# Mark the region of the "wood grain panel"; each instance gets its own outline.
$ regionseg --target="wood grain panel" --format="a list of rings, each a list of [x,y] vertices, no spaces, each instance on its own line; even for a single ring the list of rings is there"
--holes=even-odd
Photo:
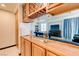
[[[46,56],[57,56],[57,55],[49,51],[46,51]]]
[[[55,53],[57,56],[79,56],[79,46],[76,46],[77,45],[69,44],[69,43],[59,42],[60,41],[48,40],[48,42],[46,43],[43,42],[43,40],[45,40],[45,38],[39,38],[39,37],[32,36],[32,38],[30,39],[30,36],[25,36],[24,38],[33,43],[32,45],[33,48],[32,49],[33,52],[32,52],[32,54],[34,56],[34,55],[36,56],[36,55],[39,56],[39,55],[43,55],[43,53],[45,53],[45,50],[51,51],[50,52]],[[36,52],[37,51],[37,52]],[[39,51],[40,51],[40,52]],[[42,52],[41,52],[42,51]],[[44,52],[43,51],[44,51]],[[74,54],[73,54],[74,53]]]
[[[45,49],[42,48],[34,44],[32,44],[32,56],[45,56]]]
[[[16,32],[15,31],[16,39],[16,44],[18,48],[19,46],[19,30],[18,32],[19,28],[18,25],[19,27],[18,20],[18,9],[16,13],[15,12],[15,16],[16,22],[15,20],[16,26],[15,24]]]
[[[76,9],[79,9],[79,3],[66,3],[62,4],[53,8],[53,6],[50,10],[49,8],[47,12],[53,15],[54,15],[66,12]]]
[[[31,42],[26,40],[25,38],[25,43],[24,48],[25,56],[31,56]]]
[[[20,42],[21,48],[20,46],[21,52],[21,56],[25,56],[24,55],[25,50],[24,52],[24,47],[25,41],[24,43],[24,38],[20,37],[21,39],[20,38],[21,42],[20,40],[21,44]]]

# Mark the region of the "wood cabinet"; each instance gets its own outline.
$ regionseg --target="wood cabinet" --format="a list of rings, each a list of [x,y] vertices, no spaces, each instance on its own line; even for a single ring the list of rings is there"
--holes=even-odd
[[[45,5],[44,3],[29,3],[29,9],[30,7],[29,12],[29,14],[31,14],[35,12],[41,8],[46,6]]]
[[[48,12],[52,10],[50,9],[52,9],[59,6],[63,4],[64,3],[48,3],[46,7],[46,11]]]
[[[79,3],[46,3],[48,4],[40,3],[26,3],[25,5],[24,3],[23,9],[23,13],[24,17],[22,18],[24,18],[24,22],[32,22],[32,19],[39,17],[47,13],[52,14],[50,15],[55,15],[69,11],[76,9],[78,9],[79,7]]]
[[[31,18],[32,19],[33,19],[37,17],[41,16],[46,13],[46,7],[45,9],[46,5],[47,4],[41,3],[27,3],[23,5],[23,22],[32,22]]]
[[[20,48],[21,52],[21,56],[24,56],[24,38],[21,37],[20,41],[21,43],[20,42],[21,47]]]
[[[29,3],[25,4],[23,6],[23,16],[24,18],[29,15]]]
[[[24,51],[25,52],[24,55],[27,56],[31,56],[31,42],[25,39]]]
[[[45,56],[45,49],[42,49],[44,48],[37,46],[39,45],[33,44],[32,45],[32,56]]]
[[[44,43],[44,42],[40,41],[40,38],[37,38],[37,37],[35,38],[35,37],[30,38],[28,35],[27,37],[24,36],[24,37],[21,37],[21,54],[22,56],[78,56],[79,54],[78,52],[79,52],[79,46],[73,45],[68,43],[57,42],[57,41],[48,41],[49,43]],[[60,46],[62,46],[61,48]],[[42,38],[42,39],[44,39]],[[71,50],[71,49],[73,49]],[[72,52],[73,51],[73,53]],[[52,43],[52,44],[51,43]],[[60,43],[60,44],[59,44]],[[65,46],[66,46],[66,47]],[[74,54],[73,54],[74,53]]]
[[[53,53],[47,50],[46,50],[38,45],[35,44],[29,41],[28,40],[21,37],[21,56],[55,56],[57,55]]]
[[[28,16],[29,14],[29,3],[25,4],[23,6],[23,22],[26,22],[27,23],[31,21]]]
[[[57,56],[57,55],[49,51],[46,51],[46,56]]]
[[[79,3],[53,3],[55,4],[51,3],[53,4],[48,4],[47,9],[46,8],[47,13],[49,13],[53,15],[55,15],[69,11],[76,9],[78,9],[79,7]]]

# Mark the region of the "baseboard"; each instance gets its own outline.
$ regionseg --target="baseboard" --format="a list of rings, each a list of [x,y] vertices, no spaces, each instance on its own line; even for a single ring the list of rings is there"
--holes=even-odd
[[[1,48],[0,49],[1,50],[5,49],[16,46],[16,45],[17,44],[13,45]]]

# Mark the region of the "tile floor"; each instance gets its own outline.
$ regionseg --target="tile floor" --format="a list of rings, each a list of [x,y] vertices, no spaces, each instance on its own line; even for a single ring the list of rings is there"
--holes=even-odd
[[[1,50],[0,51],[0,56],[18,56],[18,50],[16,46],[8,48]]]

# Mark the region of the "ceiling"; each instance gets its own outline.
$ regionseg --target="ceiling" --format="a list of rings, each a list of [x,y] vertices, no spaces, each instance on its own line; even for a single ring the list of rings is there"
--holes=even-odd
[[[0,10],[9,11],[7,12],[15,13],[17,9],[17,5],[19,4],[11,3],[5,3],[4,5],[6,6],[2,6],[2,4],[0,4]]]

